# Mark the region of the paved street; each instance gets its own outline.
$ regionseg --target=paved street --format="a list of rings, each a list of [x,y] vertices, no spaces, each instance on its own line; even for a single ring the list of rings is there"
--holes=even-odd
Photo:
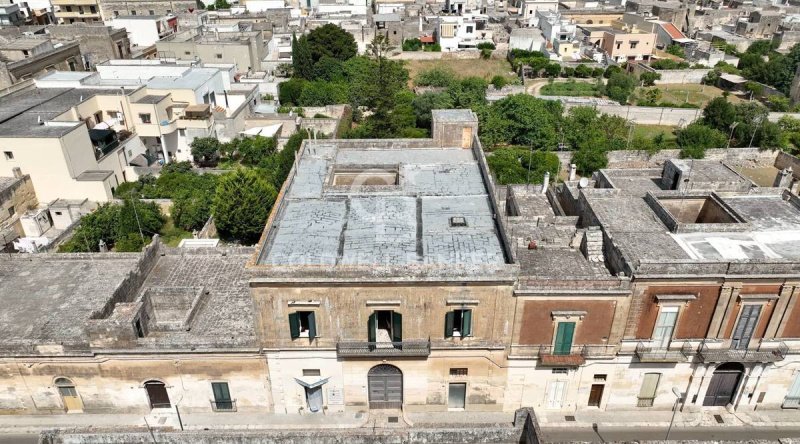
[[[0,436],[0,444],[27,444],[32,443],[34,444],[38,442],[38,434],[5,434]]]
[[[599,442],[608,441],[663,440],[666,436],[667,428],[660,427],[631,429],[619,427],[607,427],[599,426],[599,435],[590,428],[581,427],[571,428],[554,428],[542,429],[545,440],[552,443],[583,441]],[[696,427],[673,429],[670,434],[670,440],[738,440],[761,439],[774,439],[792,437],[800,437],[800,426],[794,427],[767,428],[763,427],[756,428],[748,427]]]

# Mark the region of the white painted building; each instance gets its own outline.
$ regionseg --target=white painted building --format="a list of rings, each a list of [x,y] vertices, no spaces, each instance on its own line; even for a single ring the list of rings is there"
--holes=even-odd
[[[178,31],[178,21],[177,17],[171,15],[163,16],[120,16],[112,18],[107,24],[109,24],[116,29],[126,29],[132,46],[140,46],[144,47],[153,45],[163,38],[173,34]]]
[[[437,39],[443,52],[456,51],[460,49],[467,49],[474,48],[479,44],[485,42],[492,42],[493,32],[487,28],[488,17],[484,15],[474,14],[466,14],[457,16],[438,16]]]

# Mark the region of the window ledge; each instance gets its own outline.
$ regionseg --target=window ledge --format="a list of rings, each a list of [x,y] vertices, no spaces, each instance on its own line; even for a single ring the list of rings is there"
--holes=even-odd
[[[739,298],[744,301],[756,301],[775,300],[779,299],[779,295],[775,294],[743,294],[745,295],[739,294]]]
[[[398,306],[402,303],[401,302],[400,300],[369,300],[365,302],[367,306]]]
[[[695,294],[665,294],[661,295],[655,295],[657,301],[662,302],[685,302],[693,300],[697,298]]]
[[[458,300],[448,299],[446,302],[447,305],[455,305],[459,306],[472,305],[477,305],[479,304],[479,300]]]
[[[587,311],[569,310],[562,310],[560,311],[552,311],[551,314],[552,318],[564,318],[569,319],[573,317],[578,317],[576,318],[583,319],[587,315]]]
[[[320,306],[320,301],[317,301],[309,300],[307,301],[290,301],[288,302],[288,306],[292,307],[303,306]]]

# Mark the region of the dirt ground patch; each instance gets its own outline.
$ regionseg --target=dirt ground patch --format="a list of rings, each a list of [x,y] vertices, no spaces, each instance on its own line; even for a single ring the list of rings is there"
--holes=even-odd
[[[451,70],[457,77],[461,78],[475,76],[482,78],[488,81],[497,75],[501,75],[511,80],[517,79],[516,74],[512,71],[509,63],[505,60],[491,59],[487,60],[479,59],[472,59],[470,60],[415,60],[405,61],[405,65],[412,80],[421,72],[434,68],[442,68]]]
[[[687,84],[665,84],[652,87],[641,88],[637,88],[637,97],[644,91],[658,88],[662,92],[661,102],[669,102],[678,105],[688,102],[703,107],[711,100],[722,95],[724,91],[714,86],[707,85]],[[731,103],[736,103],[741,102],[741,99],[732,94],[728,98]]]

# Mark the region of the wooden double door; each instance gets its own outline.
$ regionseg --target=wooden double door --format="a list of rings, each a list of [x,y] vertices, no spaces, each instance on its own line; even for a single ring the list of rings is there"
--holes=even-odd
[[[744,370],[742,365],[737,363],[727,363],[719,366],[714,372],[705,395],[703,405],[706,406],[726,406],[734,401]]]

